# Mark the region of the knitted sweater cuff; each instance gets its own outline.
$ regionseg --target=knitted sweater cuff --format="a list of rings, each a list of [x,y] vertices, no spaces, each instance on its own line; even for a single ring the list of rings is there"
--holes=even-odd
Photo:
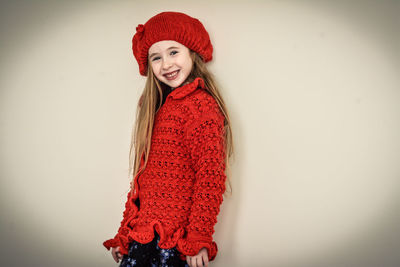
[[[120,253],[124,255],[127,255],[129,251],[128,252],[129,246],[129,239],[126,237],[119,234],[121,233],[119,233],[112,239],[110,239],[103,242],[104,247],[106,247],[108,251],[112,247],[119,247],[120,249]]]
[[[108,250],[110,250],[111,247],[118,247],[119,245],[119,243],[117,239],[115,238],[111,239],[110,239],[103,242],[103,246]]]
[[[218,249],[217,245],[212,239],[212,237],[206,237],[194,234],[188,233],[187,237],[178,240],[177,245],[177,249],[181,252],[184,257],[186,257],[186,255],[190,256],[194,256],[198,254],[199,252],[203,247],[207,249],[209,261],[210,261],[214,260],[218,251]]]

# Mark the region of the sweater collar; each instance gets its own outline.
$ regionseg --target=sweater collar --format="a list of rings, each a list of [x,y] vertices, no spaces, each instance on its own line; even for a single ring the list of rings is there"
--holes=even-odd
[[[184,85],[180,87],[174,89],[168,96],[168,97],[172,97],[174,99],[179,99],[183,98],[188,95],[194,91],[198,88],[205,88],[203,79],[199,77],[198,76],[195,80],[190,83]]]

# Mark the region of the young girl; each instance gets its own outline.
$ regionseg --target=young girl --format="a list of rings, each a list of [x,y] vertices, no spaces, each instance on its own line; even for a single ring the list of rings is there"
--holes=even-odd
[[[205,64],[212,59],[213,48],[207,31],[199,20],[179,12],[163,12],[151,18],[143,25],[139,23],[132,40],[133,53],[138,63],[140,75],[147,76],[145,88],[137,106],[138,110],[130,151],[130,174],[133,166],[133,178],[127,198],[120,228],[114,238],[107,240],[103,244],[109,251],[112,247],[112,256],[117,263],[121,260],[120,266],[208,266],[208,262],[215,259],[218,249],[212,237],[225,190],[225,183],[230,181],[225,173],[228,169],[229,157],[233,154],[232,135],[228,113],[215,81]]]

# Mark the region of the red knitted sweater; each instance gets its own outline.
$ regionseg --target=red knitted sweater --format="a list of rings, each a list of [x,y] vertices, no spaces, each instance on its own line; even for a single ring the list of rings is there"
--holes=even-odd
[[[154,229],[160,236],[159,247],[166,249],[176,247],[181,253],[181,257],[184,261],[187,255],[193,256],[198,254],[199,250],[205,246],[210,261],[215,259],[218,249],[212,237],[225,190],[225,161],[224,116],[215,100],[204,88],[204,82],[201,78],[197,78],[192,82],[175,89],[169,94],[160,110],[156,112],[148,162],[143,172],[134,179],[136,189],[132,196],[128,193],[120,227],[115,237],[104,242],[103,245],[108,249],[119,246],[122,254],[128,254],[129,244],[132,240],[145,244],[151,242],[154,237]],[[136,205],[135,201],[139,196],[140,208]],[[142,157],[141,164],[145,163]]]

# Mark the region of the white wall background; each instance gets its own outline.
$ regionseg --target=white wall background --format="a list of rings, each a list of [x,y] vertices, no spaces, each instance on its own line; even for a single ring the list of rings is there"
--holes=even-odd
[[[101,243],[115,234],[119,226],[129,182],[127,175],[130,135],[137,101],[144,84],[131,51],[131,39],[136,26],[159,12],[169,10],[185,12],[200,19],[209,31],[214,45],[214,59],[210,66],[223,86],[222,92],[232,116],[236,151],[232,174],[233,195],[224,201],[214,237],[219,247],[217,258],[210,266],[331,267],[392,267],[400,265],[400,164],[400,84],[399,21],[400,5],[398,1],[88,1],[10,1],[1,1],[0,16],[0,119],[1,125],[0,244],[1,266],[117,266]]]

